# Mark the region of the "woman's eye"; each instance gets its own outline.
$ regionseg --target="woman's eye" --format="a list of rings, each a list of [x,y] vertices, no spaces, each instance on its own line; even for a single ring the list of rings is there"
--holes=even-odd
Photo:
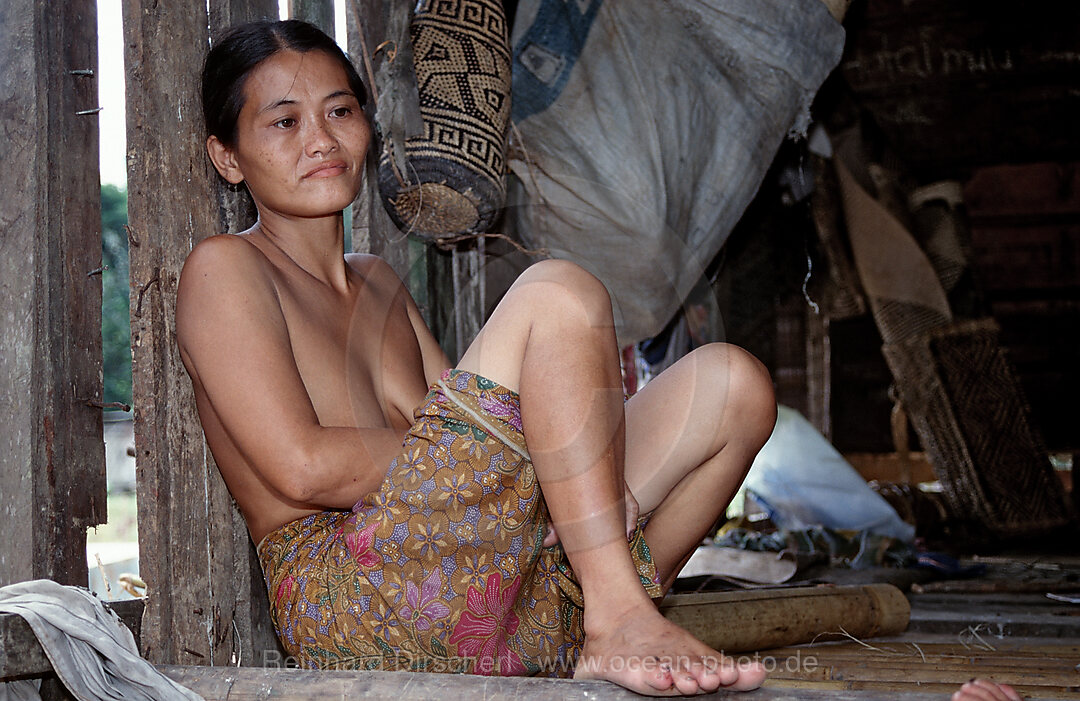
[[[273,125],[281,128],[286,129],[290,128],[296,124],[296,120],[292,118],[284,118],[278,121]]]
[[[335,117],[342,118],[346,117],[352,114],[352,109],[346,106],[341,106],[336,108],[331,111],[331,115]]]

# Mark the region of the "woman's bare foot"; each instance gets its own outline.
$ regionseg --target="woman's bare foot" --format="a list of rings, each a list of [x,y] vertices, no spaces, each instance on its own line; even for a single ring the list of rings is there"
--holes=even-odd
[[[965,684],[951,696],[952,701],[1021,701],[1022,697],[1009,685],[1000,684],[984,679],[973,679]]]
[[[638,693],[655,696],[686,695],[713,692],[720,688],[743,691],[755,689],[761,685],[766,675],[764,668],[758,663],[739,665],[699,641],[683,629],[667,620],[650,603],[609,619],[589,631],[574,673],[574,679],[606,679]]]

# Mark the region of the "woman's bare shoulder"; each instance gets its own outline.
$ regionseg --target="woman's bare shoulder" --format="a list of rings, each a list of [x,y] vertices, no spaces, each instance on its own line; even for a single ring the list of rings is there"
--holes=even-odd
[[[224,330],[235,327],[229,319],[242,314],[259,319],[276,318],[280,315],[280,306],[273,278],[272,266],[260,250],[241,235],[224,234],[207,238],[196,245],[188,255],[181,274],[177,292],[176,309],[177,330],[182,346],[197,330],[204,330],[212,326],[225,326]]]
[[[223,234],[206,238],[197,244],[188,255],[181,273],[178,292],[178,304],[182,304],[185,297],[213,295],[226,297],[243,289],[249,296],[266,294],[276,298],[273,276],[273,267],[260,249],[243,235]]]
[[[183,267],[182,276],[232,275],[241,275],[258,271],[265,273],[269,262],[256,245],[247,240],[246,235],[220,234],[204,239],[194,246],[187,258]]]
[[[346,253],[345,256],[346,263],[355,271],[363,275],[375,274],[382,275],[390,274],[396,276],[391,266],[383,259],[375,254],[361,253]]]

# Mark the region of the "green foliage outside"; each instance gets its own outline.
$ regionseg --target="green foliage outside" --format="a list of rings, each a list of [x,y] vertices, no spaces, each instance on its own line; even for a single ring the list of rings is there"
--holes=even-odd
[[[103,274],[102,326],[104,382],[104,402],[131,403],[131,354],[130,343],[128,242],[124,227],[127,223],[127,190],[106,183],[101,189]]]

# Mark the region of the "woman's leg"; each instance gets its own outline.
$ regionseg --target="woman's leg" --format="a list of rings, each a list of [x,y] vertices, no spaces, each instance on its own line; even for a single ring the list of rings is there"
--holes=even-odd
[[[725,344],[711,344],[692,351],[646,385],[627,403],[626,480],[638,501],[642,514],[652,513],[645,535],[664,586],[669,588],[679,570],[727,507],[755,456],[770,434],[776,419],[776,406],[768,371],[752,355],[737,347]]]
[[[642,588],[626,543],[623,492],[624,420],[620,371],[610,301],[602,284],[582,269],[565,261],[546,261],[531,267],[515,282],[457,367],[480,374],[520,393],[523,426],[533,463],[550,513],[584,594],[586,639],[576,676],[603,677],[644,694],[698,693],[723,686],[755,688],[765,675],[759,667],[743,671],[721,661],[720,655],[662,617]]]

